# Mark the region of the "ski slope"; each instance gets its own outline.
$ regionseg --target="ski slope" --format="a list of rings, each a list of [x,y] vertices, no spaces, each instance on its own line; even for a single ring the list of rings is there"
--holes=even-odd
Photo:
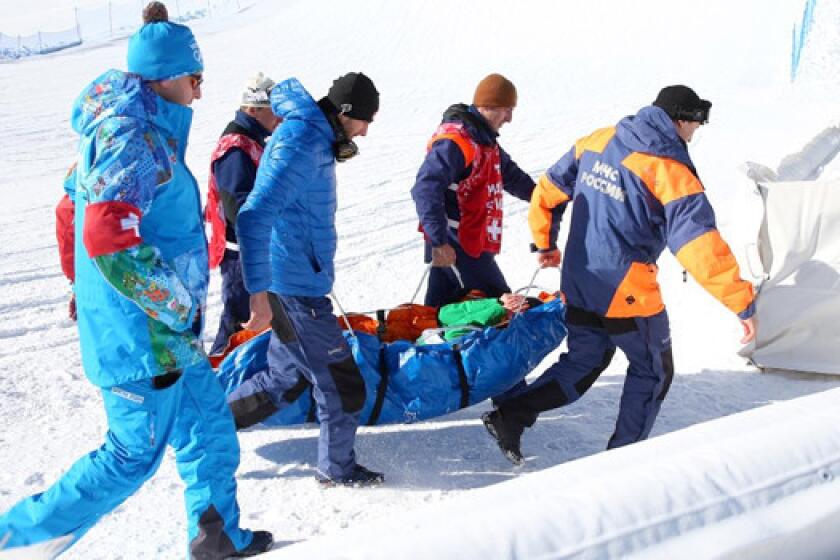
[[[785,0],[706,1],[646,0],[631,2],[550,0],[463,2],[436,0],[278,1],[247,2],[235,18],[193,22],[206,64],[203,98],[197,102],[187,160],[202,186],[206,184],[211,148],[236,108],[240,84],[257,69],[278,80],[294,75],[317,97],[324,94],[334,78],[350,70],[371,75],[381,93],[381,109],[355,160],[339,166],[337,294],[345,310],[369,310],[410,299],[423,271],[422,245],[409,192],[429,136],[448,104],[470,100],[476,83],[489,72],[502,72],[519,87],[519,104],[512,123],[503,127],[500,142],[521,167],[536,177],[564,153],[578,137],[649,104],[662,86],[683,82],[714,103],[710,121],[689,148],[717,212],[719,228],[740,259],[744,245],[755,240],[760,202],[736,168],[747,159],[773,165],[840,115],[837,62],[810,55],[840,48],[834,34],[815,26],[796,85],[789,82],[790,29],[801,7]],[[78,457],[101,444],[106,424],[98,392],[81,371],[76,328],[65,315],[69,288],[58,267],[53,212],[65,170],[74,157],[76,140],[69,126],[70,104],[85,85],[108,67],[124,68],[126,42],[118,40],[0,65],[0,232],[0,509],[4,511],[22,497],[46,489]],[[240,434],[239,494],[244,526],[273,531],[280,546],[461,496],[467,500],[470,491],[603,451],[615,420],[626,361],[619,355],[581,402],[544,415],[522,441],[529,459],[524,469],[512,469],[487,436],[478,417],[486,404],[426,423],[361,429],[356,443],[359,461],[386,474],[387,484],[379,489],[320,489],[313,480],[318,432],[314,427],[255,429]],[[740,323],[691,280],[684,284],[677,261],[667,254],[661,259],[660,281],[672,321],[676,377],[653,432],[654,436],[759,406],[837,387],[840,378],[758,373],[737,356]],[[157,475],[115,512],[104,519],[63,556],[70,559],[183,558],[187,541],[180,482],[170,453]],[[527,285],[535,269],[523,202],[506,198],[505,241],[500,263],[513,287]],[[209,296],[208,347],[219,317],[219,277],[214,273]],[[838,8],[821,3],[815,17],[836,22]],[[39,0],[31,8],[46,15],[64,2]],[[557,286],[557,272],[543,271],[536,281],[547,287]]]

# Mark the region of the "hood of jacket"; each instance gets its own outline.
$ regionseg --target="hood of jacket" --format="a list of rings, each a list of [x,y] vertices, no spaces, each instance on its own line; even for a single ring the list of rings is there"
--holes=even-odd
[[[74,103],[71,121],[72,128],[82,136],[90,136],[105,119],[116,117],[127,117],[145,121],[176,138],[186,138],[190,127],[193,113],[192,108],[167,101],[161,97],[138,75],[111,69],[107,71],[94,80],[79,96]],[[186,148],[186,143],[182,141],[181,156]]]
[[[335,141],[335,135],[322,110],[310,94],[296,78],[289,78],[273,87],[271,92],[270,99],[272,111],[278,116],[283,118],[284,123],[296,121],[304,121],[315,127],[331,141]]]
[[[648,106],[641,109],[636,115],[626,117],[619,122],[616,128],[616,136],[619,141],[632,151],[673,159],[687,165],[696,176],[696,171],[688,152],[686,144],[679,136],[672,120],[663,109],[653,106]]]
[[[225,129],[222,135],[234,133],[243,134],[257,142],[260,146],[264,147],[267,139],[271,134],[258,120],[240,109],[236,111],[234,118]]]
[[[442,123],[453,122],[463,123],[473,140],[480,144],[492,146],[497,143],[498,133],[493,130],[475,106],[460,103],[450,106],[444,113],[442,119]]]

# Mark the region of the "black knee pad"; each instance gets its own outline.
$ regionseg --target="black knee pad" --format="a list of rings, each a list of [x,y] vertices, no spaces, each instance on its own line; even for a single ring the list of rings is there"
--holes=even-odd
[[[239,430],[249,427],[264,420],[276,412],[278,408],[271,400],[265,392],[258,392],[246,397],[230,402],[229,406],[234,417],[236,429]]]
[[[274,333],[282,343],[287,344],[297,340],[297,334],[283,306],[276,295],[269,292],[268,299],[272,314],[271,326]]]
[[[328,365],[328,368],[338,391],[342,404],[342,409],[348,413],[354,413],[360,411],[364,405],[366,397],[365,382],[357,365],[351,355],[343,361]]]
[[[181,370],[174,370],[165,374],[159,375],[152,378],[152,385],[155,390],[163,390],[175,384],[181,376],[182,374]]]
[[[575,385],[575,389],[580,397],[581,396],[587,391],[588,391],[601,374],[609,365],[615,353],[615,348],[605,350],[601,363],[586,376],[580,380]]]
[[[664,372],[664,377],[665,377],[662,389],[657,397],[657,400],[662,401],[666,396],[672,383],[674,374],[674,367],[671,347],[670,346],[664,350],[661,355],[662,364]]]

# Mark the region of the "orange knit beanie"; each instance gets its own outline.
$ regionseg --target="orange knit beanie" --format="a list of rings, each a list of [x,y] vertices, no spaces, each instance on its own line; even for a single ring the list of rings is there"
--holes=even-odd
[[[481,80],[476,89],[473,100],[473,104],[477,107],[515,107],[517,103],[517,92],[513,83],[501,75],[495,73],[487,76]]]

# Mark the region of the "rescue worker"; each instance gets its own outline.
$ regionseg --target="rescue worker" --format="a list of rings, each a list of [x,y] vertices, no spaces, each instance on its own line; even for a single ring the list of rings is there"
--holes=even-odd
[[[269,141],[253,190],[239,213],[237,228],[245,286],[250,294],[251,317],[245,328],[259,331],[271,325],[272,333],[268,351],[268,368],[254,375],[227,397],[240,430],[259,422],[290,404],[311,383],[321,428],[318,450],[317,480],[324,485],[368,486],[383,483],[384,476],[357,463],[354,448],[356,431],[366,396],[364,380],[344,339],[327,295],[332,291],[334,279],[334,259],[337,243],[335,220],[337,203],[335,163],[346,161],[358,153],[353,137],[365,136],[379,108],[379,95],[372,81],[362,73],[349,73],[335,80],[326,97],[316,103],[296,78],[289,79],[275,86],[271,95],[272,110],[284,120]]]
[[[247,80],[241,95],[240,106],[233,119],[225,128],[211,156],[211,166],[206,213],[206,220],[213,225],[210,243],[210,267],[220,266],[222,279],[222,299],[223,307],[216,337],[210,352],[211,356],[223,353],[228,345],[230,336],[242,330],[242,325],[250,318],[249,295],[243,284],[235,225],[237,214],[253,188],[259,162],[265,147],[266,140],[279,124],[280,120],[271,110],[269,96],[275,82],[260,71]]]
[[[490,74],[480,81],[474,93],[472,105],[454,104],[444,112],[442,121],[428,143],[427,154],[419,170],[411,193],[425,238],[425,262],[432,262],[425,299],[425,305],[437,307],[458,301],[471,290],[479,290],[489,297],[498,298],[511,291],[495,259],[501,248],[503,219],[503,190],[523,200],[530,200],[535,181],[518,167],[497,141],[501,127],[512,120],[517,101],[517,92],[513,83],[499,74]],[[515,310],[522,305],[522,298],[507,298],[505,304]]]
[[[75,205],[75,289],[82,362],[87,379],[100,388],[109,428],[104,445],[77,461],[56,483],[44,492],[22,500],[0,518],[0,539],[9,549],[49,542],[52,549],[61,551],[83,536],[100,518],[120,505],[154,474],[171,444],[185,489],[189,552],[191,558],[211,560],[258,555],[272,547],[272,533],[241,529],[234,474],[239,462],[239,449],[233,419],[200,342],[201,319],[207,285],[207,255],[197,183],[183,161],[192,117],[191,102],[201,98],[203,63],[198,45],[189,27],[170,22],[162,3],[152,2],[144,11],[145,24],[128,41],[128,72],[109,70],[84,89],[73,108],[72,128],[81,136],[75,179],[64,182]]]
[[[741,320],[744,330],[743,344],[755,338],[753,285],[741,278],[735,258],[717,230],[714,215],[686,146],[699,126],[708,122],[711,104],[684,85],[662,88],[653,104],[620,121],[616,126],[600,129],[581,139],[539,179],[531,200],[529,220],[541,267],[559,267],[562,255],[555,244],[561,215],[570,202],[575,204],[563,263],[562,290],[567,298],[568,350],[532,384],[507,394],[495,410],[483,415],[484,424],[507,458],[516,464],[524,462],[519,444],[524,428],[532,426],[541,412],[569,404],[581,397],[607,368],[617,347],[623,351],[629,361],[615,429],[607,446],[612,449],[647,438],[672,381],[674,371],[668,318],[658,285],[656,261],[666,245],[692,277]]]

